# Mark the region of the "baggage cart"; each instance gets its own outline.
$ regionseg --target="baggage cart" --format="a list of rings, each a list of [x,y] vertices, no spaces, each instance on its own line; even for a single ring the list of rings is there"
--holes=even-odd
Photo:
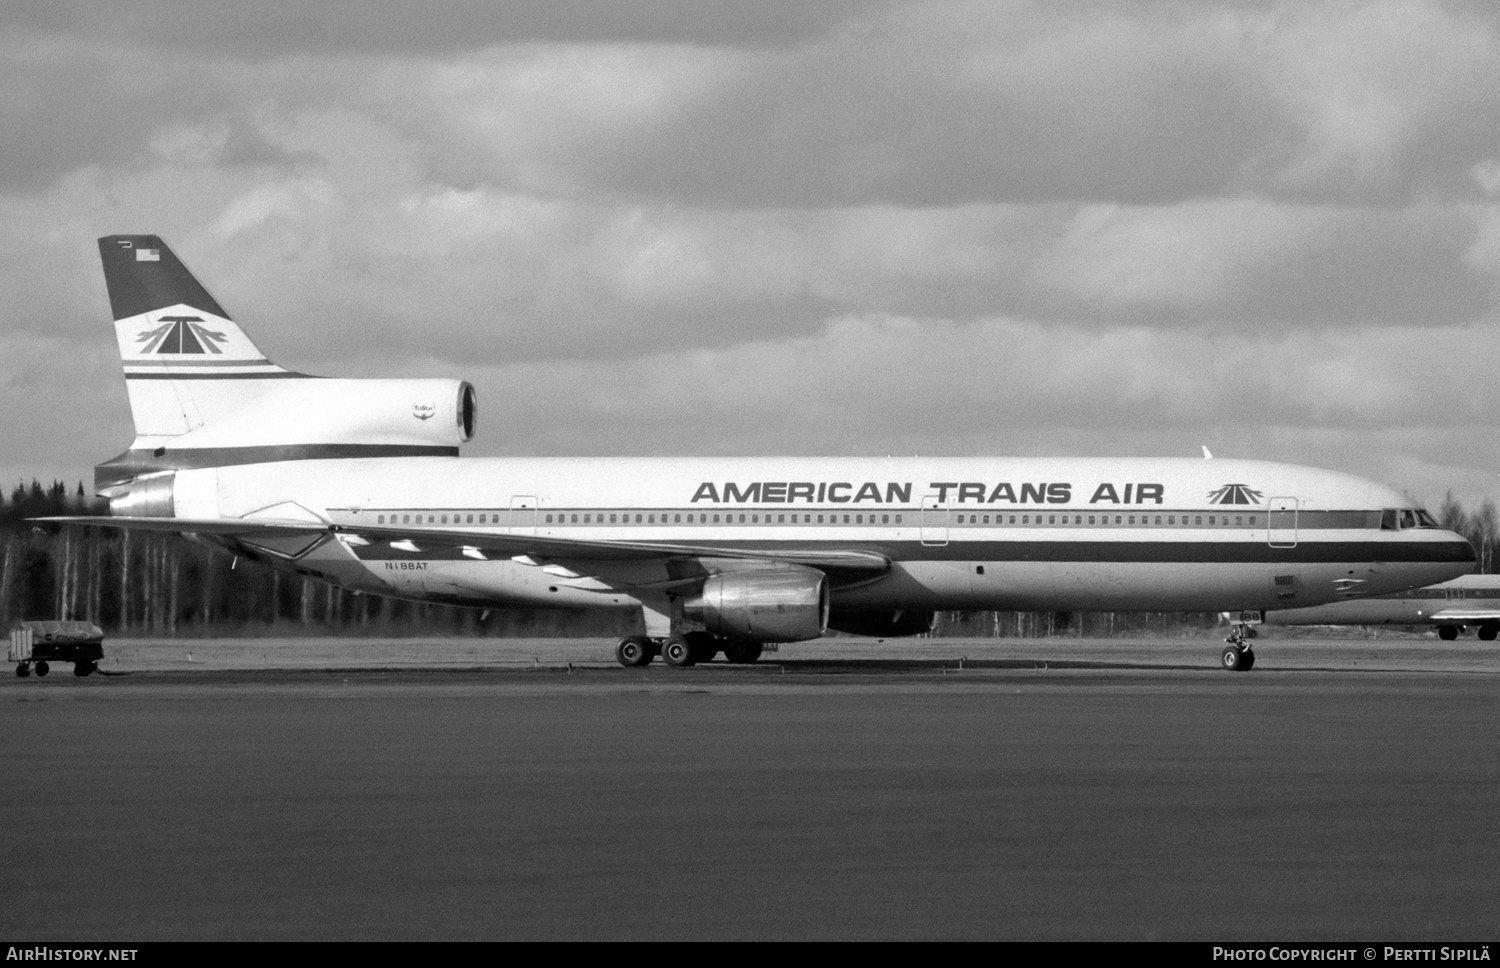
[[[79,621],[21,621],[10,630],[9,660],[16,663],[16,676],[25,678],[34,673],[41,678],[49,673],[51,662],[72,662],[75,676],[87,676],[97,670],[97,664],[103,657],[103,632],[91,623]]]

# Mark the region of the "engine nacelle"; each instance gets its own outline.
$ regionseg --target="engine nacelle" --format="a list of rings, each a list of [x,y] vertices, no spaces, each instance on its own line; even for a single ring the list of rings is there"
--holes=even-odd
[[[328,379],[310,378],[266,381],[274,385],[226,417],[172,439],[166,444],[171,450],[238,447],[361,444],[456,446],[473,438],[477,421],[477,395],[471,383],[447,379]]]
[[[175,473],[168,472],[152,474],[131,481],[128,485],[116,487],[107,492],[111,516],[146,517],[175,517]]]
[[[847,633],[875,637],[899,637],[923,634],[932,631],[937,613],[930,611],[895,610],[891,611],[835,611],[829,615],[828,628]]]
[[[825,575],[817,570],[796,566],[789,569],[726,573],[714,576],[705,581],[701,594],[685,603],[684,610],[687,615],[703,623],[711,633],[728,638],[761,642],[790,642],[817,638],[825,632],[829,611],[829,595]]]

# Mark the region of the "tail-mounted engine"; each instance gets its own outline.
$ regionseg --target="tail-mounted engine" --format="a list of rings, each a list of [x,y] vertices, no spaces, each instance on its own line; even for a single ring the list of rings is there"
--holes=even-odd
[[[326,445],[423,445],[456,446],[473,438],[477,422],[477,393],[470,383],[455,380],[349,379],[283,379],[226,417],[171,440],[172,449],[216,447]]]

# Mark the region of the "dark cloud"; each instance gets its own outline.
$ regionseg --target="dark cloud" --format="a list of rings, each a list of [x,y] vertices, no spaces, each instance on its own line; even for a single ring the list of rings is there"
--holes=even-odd
[[[255,105],[244,100],[224,71],[198,63],[112,55],[97,49],[70,47],[47,57],[42,50],[20,51],[13,47],[0,57],[0,73],[5,85],[0,104],[0,194],[37,193],[69,173],[90,166],[118,169],[136,168],[151,162],[177,161],[160,139],[174,128],[197,126],[207,129],[206,136],[191,146],[196,164],[227,166],[295,166],[315,161],[308,155],[284,150],[266,138],[253,120]]]
[[[467,51],[490,45],[535,42],[677,43],[752,46],[792,44],[823,34],[852,17],[873,15],[892,3],[885,0],[606,0],[445,0],[436,4],[373,0],[195,0],[187,4],[174,0],[50,0],[44,3],[6,4],[0,14],[0,31],[79,37],[106,43],[211,53],[252,60],[296,54],[368,54],[435,55]]]

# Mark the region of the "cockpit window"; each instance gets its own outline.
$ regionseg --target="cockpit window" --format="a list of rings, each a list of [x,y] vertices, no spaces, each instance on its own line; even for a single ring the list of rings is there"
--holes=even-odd
[[[1440,528],[1441,526],[1425,509],[1384,509],[1381,513],[1380,530],[1400,530],[1417,527],[1428,528]]]

